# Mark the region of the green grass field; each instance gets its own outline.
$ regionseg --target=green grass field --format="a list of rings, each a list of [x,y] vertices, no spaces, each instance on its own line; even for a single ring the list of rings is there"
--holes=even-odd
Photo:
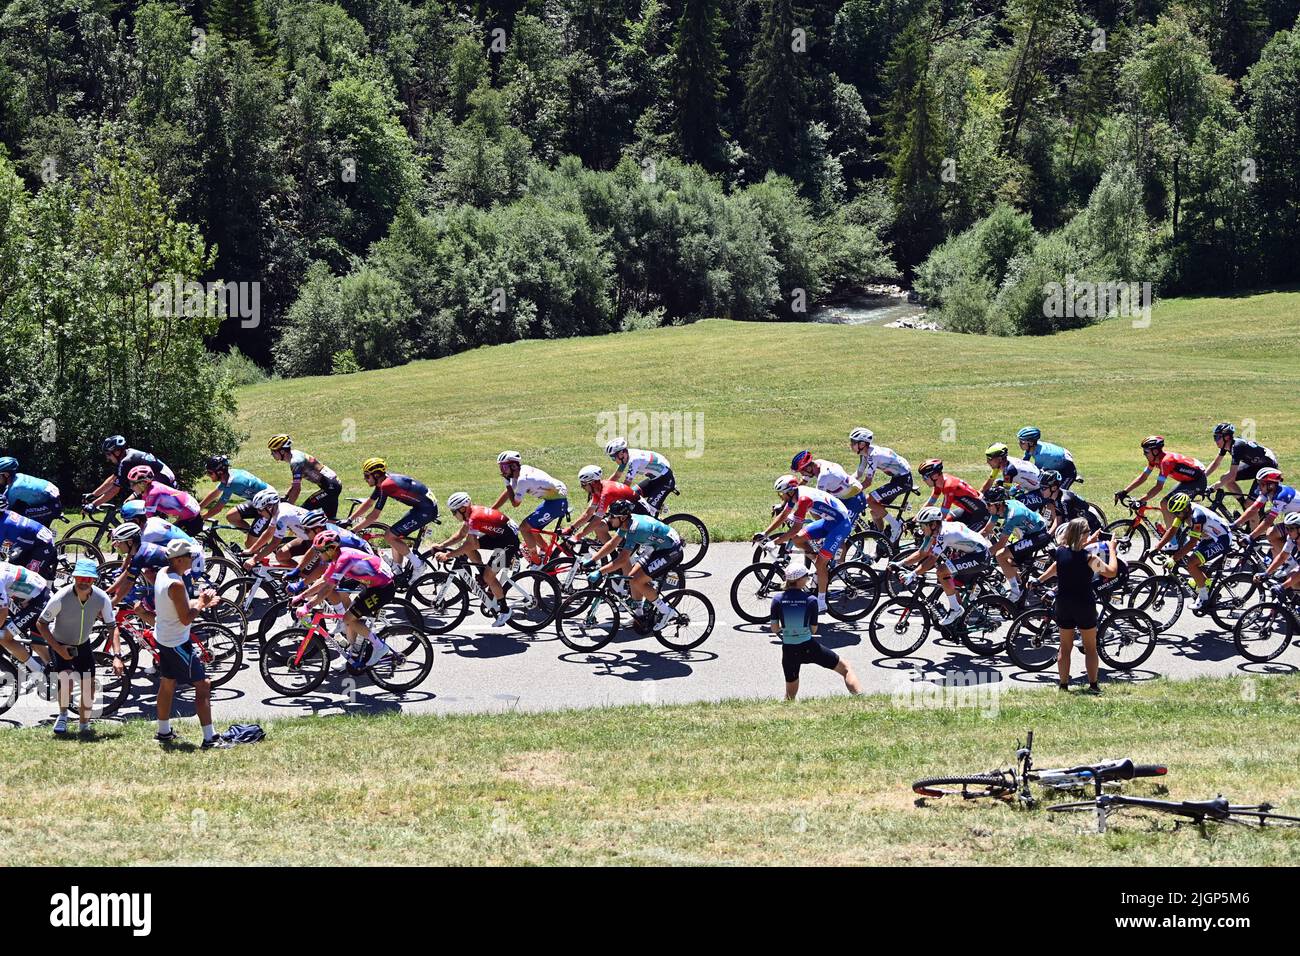
[[[742,538],[759,529],[774,498],[770,485],[800,447],[850,464],[846,435],[853,425],[866,425],[914,464],[939,455],[962,477],[984,479],[983,449],[994,440],[1014,444],[1016,429],[1031,422],[1073,451],[1087,482],[1081,491],[1106,507],[1114,490],[1136,475],[1144,463],[1137,444],[1148,432],[1164,433],[1170,448],[1211,460],[1213,423],[1254,421],[1258,440],[1278,451],[1284,466],[1300,453],[1300,407],[1294,396],[1300,373],[1300,292],[1171,301],[1156,305],[1149,329],[1120,318],[1080,331],[1042,338],[993,338],[884,328],[706,321],[683,327],[581,339],[521,342],[376,372],[275,382],[240,390],[240,422],[251,434],[237,461],[282,488],[288,469],[270,460],[264,440],[278,430],[340,471],[351,494],[363,494],[358,465],[370,455],[386,456],[391,468],[427,480],[442,501],[453,490],[467,490],[479,500],[500,493],[495,454],[512,447],[577,491],[577,469],[604,459],[600,413],[628,410],[702,415],[702,447],[659,447],[672,461],[684,494],[673,505],[700,514],[718,538]]]
[[[979,771],[1010,765],[1018,737],[1034,728],[1036,764],[1047,767],[1118,756],[1167,764],[1169,797],[1201,800],[1221,793],[1238,802],[1269,800],[1283,811],[1300,812],[1300,676],[1111,685],[1103,698],[1019,690],[973,709],[913,709],[884,696],[606,709],[541,714],[300,718],[271,723],[266,742],[222,752],[158,748],[150,722],[106,725],[95,742],[51,741],[48,729],[12,730],[0,736],[11,811],[0,824],[0,847],[8,864],[704,864],[1293,864],[1300,856],[1300,831],[1210,827],[1208,838],[1140,815],[1117,819],[1104,837],[1088,830],[1092,820],[976,803],[913,807],[910,782],[919,776]],[[1153,780],[1130,784],[1128,793],[1154,795]],[[185,720],[180,733],[197,743],[198,727]]]

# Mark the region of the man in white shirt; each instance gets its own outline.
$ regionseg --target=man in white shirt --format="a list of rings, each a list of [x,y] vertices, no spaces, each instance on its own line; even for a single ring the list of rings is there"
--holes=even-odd
[[[196,599],[190,599],[183,577],[190,572],[195,556],[193,544],[182,540],[172,540],[165,549],[169,564],[157,570],[154,584],[155,622],[154,636],[159,648],[158,670],[160,682],[157,698],[158,731],[155,739],[164,744],[177,742],[178,737],[170,725],[171,707],[177,681],[193,684],[195,691],[195,708],[203,729],[202,749],[223,749],[231,745],[216,735],[211,718],[210,683],[191,637],[191,627],[204,611],[218,601],[215,592],[207,589]]]

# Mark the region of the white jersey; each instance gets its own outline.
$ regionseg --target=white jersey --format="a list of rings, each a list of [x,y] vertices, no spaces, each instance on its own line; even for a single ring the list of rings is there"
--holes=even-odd
[[[154,585],[155,621],[154,635],[158,644],[168,647],[178,647],[184,645],[190,638],[190,625],[182,623],[168,589],[174,583],[180,586],[182,594],[186,594],[183,578],[169,566],[158,569]]]
[[[1008,483],[1022,489],[1031,491],[1039,489],[1041,482],[1041,471],[1036,464],[1028,460],[1016,460],[1008,459],[1007,464],[1000,470],[994,470],[993,475],[997,483]]]
[[[274,536],[278,539],[284,539],[290,534],[298,539],[310,542],[313,536],[311,531],[304,526],[302,522],[309,510],[296,505],[281,501],[275,520],[275,529]]]
[[[971,553],[992,548],[989,540],[960,522],[943,521],[934,537],[931,549],[935,555],[941,555],[947,552],[962,553]]]
[[[884,446],[872,445],[866,454],[860,456],[859,464],[855,477],[859,480],[871,480],[878,470],[895,477],[910,473],[911,469],[908,461],[891,449]]]
[[[1202,525],[1202,536],[1210,538],[1217,538],[1230,533],[1229,522],[1211,510],[1197,504],[1193,504],[1188,515],[1183,519],[1179,519],[1178,524],[1197,525]]]
[[[26,601],[40,594],[48,587],[48,583],[44,577],[23,567],[5,562],[0,562],[0,608],[7,607],[13,599]]]
[[[816,479],[816,487],[820,490],[841,499],[853,498],[862,492],[862,487],[856,479],[848,474],[846,470],[839,464],[827,460],[815,459],[815,463],[819,466],[819,472]],[[807,484],[809,480],[807,476],[800,475],[802,483]]]
[[[668,472],[671,467],[669,462],[665,457],[648,450],[628,448],[628,460],[624,473],[625,482],[630,483],[639,477],[656,478]]]
[[[518,503],[527,494],[542,500],[553,500],[567,497],[567,488],[565,484],[539,469],[528,465],[521,465],[518,477],[506,482],[512,501]]]
[[[192,566],[192,573],[203,574],[206,569],[206,557],[201,545],[193,538],[182,531],[175,525],[158,516],[149,516],[142,527],[141,540],[145,543],[154,544],[164,548],[171,540],[178,539],[194,544],[199,550]]]

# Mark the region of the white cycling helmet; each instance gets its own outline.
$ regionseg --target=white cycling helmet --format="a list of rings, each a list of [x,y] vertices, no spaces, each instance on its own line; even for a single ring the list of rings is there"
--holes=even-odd
[[[612,457],[618,453],[627,450],[628,447],[626,439],[622,437],[617,437],[605,445],[605,451],[608,456]]]
[[[112,541],[117,542],[129,541],[140,536],[141,532],[141,528],[138,524],[131,522],[125,522],[114,527],[110,533]]]
[[[1286,528],[1294,528],[1300,526],[1300,512],[1289,512],[1284,517],[1282,523]]]
[[[603,471],[601,467],[597,465],[590,465],[581,469],[578,475],[580,483],[584,485],[598,481],[603,478]]]
[[[798,480],[794,476],[786,474],[778,478],[774,484],[775,489],[779,494],[784,494],[797,488],[799,484]]]
[[[467,507],[471,505],[471,498],[466,492],[455,492],[450,495],[447,500],[447,505],[450,511],[455,512]]]
[[[258,492],[253,498],[252,503],[257,510],[264,510],[278,506],[281,502],[281,497],[278,492],[270,488]]]
[[[874,435],[869,429],[862,427],[857,427],[852,430],[849,436],[851,442],[859,442],[872,443]]]
[[[513,450],[508,450],[500,453],[497,459],[498,465],[509,463],[521,463],[521,452]]]
[[[930,506],[921,509],[916,516],[917,523],[926,524],[941,522],[943,519],[942,511],[937,506]]]

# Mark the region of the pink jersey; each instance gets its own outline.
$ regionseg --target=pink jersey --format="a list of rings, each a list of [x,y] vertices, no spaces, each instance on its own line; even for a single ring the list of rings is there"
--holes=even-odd
[[[180,520],[186,520],[196,517],[199,513],[199,506],[196,500],[187,492],[173,488],[158,481],[153,481],[146,493],[143,502],[146,515],[160,514]]]
[[[393,579],[386,569],[383,560],[378,556],[355,549],[344,547],[323,574],[329,580],[337,584],[349,579],[371,587],[379,587],[391,583]]]

